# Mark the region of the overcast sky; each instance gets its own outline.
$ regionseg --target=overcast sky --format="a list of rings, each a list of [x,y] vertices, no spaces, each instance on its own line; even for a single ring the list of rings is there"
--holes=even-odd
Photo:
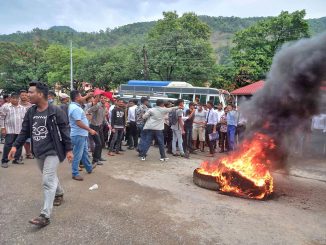
[[[179,15],[185,12],[194,12],[199,15],[220,16],[237,16],[241,17],[260,16],[274,16],[279,14],[283,10],[291,11],[306,9],[307,14],[306,18],[317,18],[326,16],[326,0],[0,0],[0,34],[7,34],[19,31],[29,31],[36,27],[43,29],[47,29],[52,26],[57,25],[67,25],[79,31],[85,31],[89,32],[102,30],[136,22],[156,20],[162,18],[162,12],[167,11],[176,10]]]

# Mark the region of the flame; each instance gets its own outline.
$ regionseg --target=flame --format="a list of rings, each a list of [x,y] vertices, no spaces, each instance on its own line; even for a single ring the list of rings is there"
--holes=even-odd
[[[273,179],[269,171],[271,163],[267,156],[269,151],[275,148],[274,140],[268,136],[261,133],[255,133],[251,140],[245,140],[237,151],[212,163],[203,162],[198,170],[199,174],[210,175],[216,177],[216,180],[220,187],[220,191],[234,194],[255,199],[262,199],[269,195],[273,192]]]

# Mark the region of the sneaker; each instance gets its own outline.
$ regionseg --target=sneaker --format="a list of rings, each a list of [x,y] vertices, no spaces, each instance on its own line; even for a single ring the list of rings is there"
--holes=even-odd
[[[147,159],[144,157],[140,157],[141,162],[142,161],[145,161]]]
[[[162,161],[168,161],[170,159],[168,158],[160,158],[160,161],[164,162]]]
[[[8,163],[2,163],[1,166],[3,168],[8,168]]]
[[[24,162],[23,161],[19,159],[20,160],[14,160],[13,159],[12,164],[24,164]]]
[[[99,160],[99,161],[104,162],[102,161],[107,161],[107,159],[101,157]]]

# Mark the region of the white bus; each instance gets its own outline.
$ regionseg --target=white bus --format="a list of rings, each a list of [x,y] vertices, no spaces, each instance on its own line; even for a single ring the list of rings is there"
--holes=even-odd
[[[177,99],[182,99],[190,101],[198,101],[205,104],[209,101],[213,101],[215,105],[222,102],[223,107],[227,105],[230,98],[230,93],[226,91],[221,89],[201,87],[195,87],[188,83],[184,82],[162,81],[151,81],[131,80],[126,84],[120,85],[119,90],[119,95],[122,96],[128,95],[137,96],[152,96],[172,98]]]

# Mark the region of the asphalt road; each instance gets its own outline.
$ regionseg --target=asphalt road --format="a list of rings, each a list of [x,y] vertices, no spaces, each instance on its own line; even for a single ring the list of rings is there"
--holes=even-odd
[[[135,151],[128,151],[122,156],[109,157],[104,166],[97,167],[92,175],[81,173],[86,178],[83,182],[72,181],[69,163],[62,163],[59,170],[59,176],[65,191],[65,201],[62,206],[54,208],[50,225],[39,230],[28,223],[29,219],[39,214],[42,203],[41,176],[34,160],[27,160],[24,165],[10,165],[8,169],[0,168],[0,244],[312,244],[326,244],[326,182],[314,179],[314,175],[299,177],[278,173],[274,173],[275,194],[273,199],[266,201],[248,200],[224,195],[197,187],[192,181],[192,172],[201,162],[204,156],[196,155],[192,159],[170,158],[169,162],[161,164],[158,159],[158,148],[153,148],[146,162],[139,161]],[[323,181],[326,164],[321,159],[316,161],[314,170]],[[87,190],[95,183],[99,185],[99,189],[94,191]],[[295,162],[290,166],[295,170]],[[299,169],[302,174],[302,165]]]

